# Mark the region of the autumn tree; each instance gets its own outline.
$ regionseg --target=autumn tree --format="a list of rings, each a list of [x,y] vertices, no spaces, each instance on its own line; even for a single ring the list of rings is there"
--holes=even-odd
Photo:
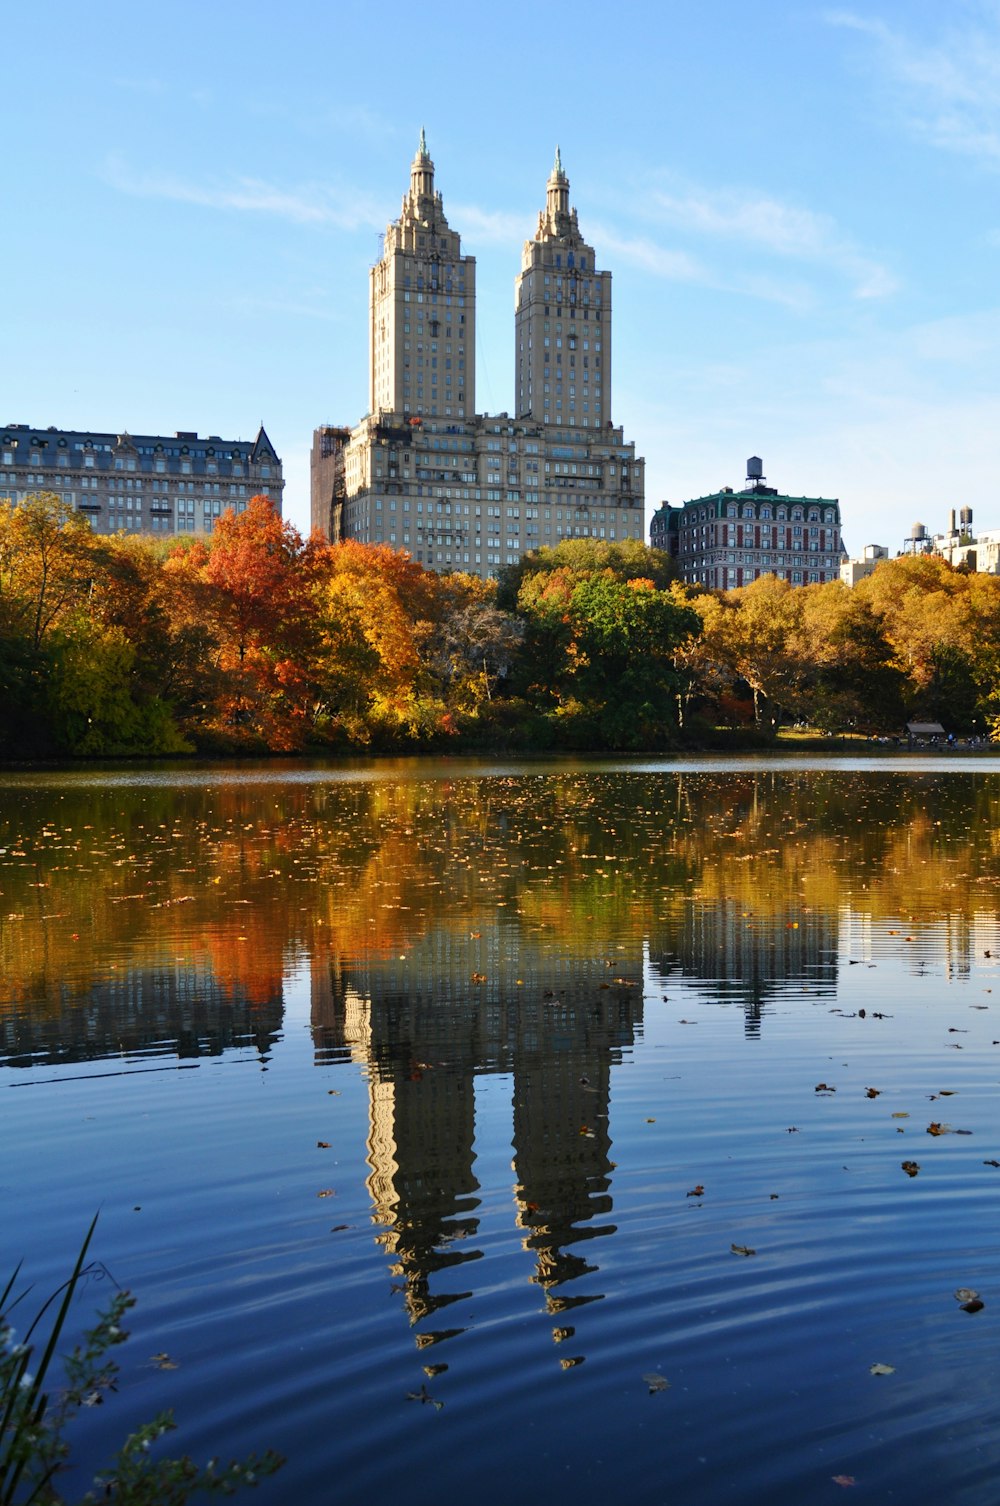
[[[93,534],[88,519],[53,493],[40,493],[18,504],[0,503],[0,621],[7,633],[21,637],[34,652],[63,616],[86,596],[91,582]]]
[[[425,651],[440,615],[440,578],[412,561],[408,555],[387,546],[346,541],[328,549],[317,572],[314,595],[319,637],[318,668],[323,722],[356,740],[368,740],[373,734],[394,737],[404,733],[420,736],[437,731],[445,708],[436,694]]]
[[[445,700],[458,711],[477,713],[484,702],[491,702],[495,691],[507,678],[521,648],[525,634],[525,622],[513,614],[502,610],[496,604],[496,584],[467,574],[456,573],[442,578],[438,590],[437,621],[427,641],[426,654],[428,664],[441,687]]]
[[[208,723],[226,735],[261,740],[269,747],[290,749],[301,745],[309,731],[312,696],[310,673],[316,643],[311,601],[323,546],[317,539],[304,542],[296,529],[279,517],[268,497],[254,497],[241,515],[228,510],[217,522],[211,538],[178,545],[166,564],[190,610],[210,631],[212,664],[220,673],[215,705],[206,709]]]
[[[513,611],[518,605],[522,589],[529,579],[540,575],[566,573],[578,581],[598,572],[608,572],[618,580],[648,579],[659,589],[665,589],[677,576],[677,566],[669,554],[636,540],[624,539],[619,541],[590,538],[566,538],[557,544],[527,551],[515,564],[506,566],[499,572],[497,603],[503,609]]]

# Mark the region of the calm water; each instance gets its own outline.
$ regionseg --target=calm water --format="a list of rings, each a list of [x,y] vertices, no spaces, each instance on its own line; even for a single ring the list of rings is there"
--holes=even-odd
[[[0,1280],[20,1257],[42,1293],[64,1277],[95,1208],[102,1209],[94,1253],[139,1297],[118,1396],[87,1416],[80,1457],[96,1467],[134,1423],[172,1405],[181,1425],[173,1444],[202,1457],[276,1446],[289,1463],[248,1500],[273,1503],[472,1500],[802,1505],[839,1498],[838,1475],[865,1500],[986,1506],[1000,1500],[997,1336],[1000,1313],[1000,760],[486,764],[413,762],[334,771],[276,767],[6,776],[0,795]],[[967,1314],[953,1293],[974,1288],[986,1306]],[[81,1324],[102,1295],[90,1288],[77,1312]]]

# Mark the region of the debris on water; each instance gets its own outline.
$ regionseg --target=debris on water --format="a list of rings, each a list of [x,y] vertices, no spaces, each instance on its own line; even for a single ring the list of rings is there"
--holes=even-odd
[[[881,1363],[875,1363],[870,1366],[870,1373],[874,1376],[887,1376],[895,1373],[895,1367]]]
[[[731,1252],[737,1255],[745,1257],[753,1256],[757,1253],[755,1249],[746,1246],[733,1243],[731,1246]]]
[[[422,1384],[419,1392],[408,1392],[406,1398],[408,1400],[417,1401],[425,1404],[430,1403],[436,1410],[440,1410],[445,1406],[443,1402],[432,1397],[427,1391],[426,1384]]]
[[[643,1373],[642,1379],[648,1387],[649,1393],[652,1395],[670,1388],[670,1382],[661,1374],[654,1372]]]
[[[919,1172],[920,1168],[919,1163],[911,1160],[904,1160],[901,1165],[902,1170],[911,1178],[916,1176]]]

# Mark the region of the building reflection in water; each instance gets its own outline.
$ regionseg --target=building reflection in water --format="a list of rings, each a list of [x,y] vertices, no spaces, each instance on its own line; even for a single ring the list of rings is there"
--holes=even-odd
[[[609,1109],[611,1070],[642,1028],[642,957],[618,953],[612,970],[603,958],[556,959],[512,935],[510,947],[496,947],[494,976],[479,973],[470,984],[467,948],[440,934],[426,937],[402,965],[341,968],[329,957],[315,959],[312,981],[312,1019],[317,1062],[351,1058],[365,1067],[369,1086],[368,1182],[378,1241],[389,1255],[419,1347],[462,1333],[460,1308],[443,1320],[439,1315],[472,1297],[472,1266],[484,1253],[477,1247],[479,1186],[475,1173],[474,1079],[481,1074],[509,1074],[513,1081],[514,1217],[533,1265],[529,1278],[544,1290],[546,1314],[557,1318],[602,1296],[581,1278],[596,1276],[599,1268],[586,1251],[593,1240],[613,1233]],[[573,1329],[559,1324],[552,1330],[557,1341],[572,1335]]]
[[[93,982],[89,987],[49,995],[45,1007],[0,1014],[0,1066],[15,1068],[47,1067],[125,1058],[132,1063],[152,1058],[175,1058],[187,1060],[220,1055],[229,1050],[253,1048],[265,1062],[280,1034],[284,1012],[282,987],[279,982],[265,992],[236,984],[220,985],[211,967],[181,964],[130,968]]]
[[[665,984],[680,975],[691,988],[720,1002],[735,1003],[743,1007],[746,1035],[759,1037],[765,1006],[791,985],[799,989],[805,986],[821,996],[837,992],[839,929],[837,913],[796,909],[794,921],[776,921],[772,915],[758,917],[740,901],[713,900],[709,903],[692,902],[685,906],[678,923],[667,933],[651,937],[651,973]]]

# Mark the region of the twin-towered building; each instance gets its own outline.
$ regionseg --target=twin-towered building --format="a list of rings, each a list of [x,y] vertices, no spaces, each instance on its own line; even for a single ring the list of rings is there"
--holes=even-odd
[[[534,235],[524,243],[521,268],[515,284],[515,400],[512,414],[477,415],[475,387],[476,273],[474,257],[462,254],[460,236],[448,225],[423,132],[399,218],[386,228],[381,258],[370,271],[369,412],[354,429],[324,425],[313,434],[310,520],[328,536],[405,549],[417,562],[439,571],[460,570],[485,577],[518,560],[525,551],[569,538],[640,539],[644,537],[644,463],[611,418],[611,273],[597,268],[595,252],[582,238],[558,149]]]

